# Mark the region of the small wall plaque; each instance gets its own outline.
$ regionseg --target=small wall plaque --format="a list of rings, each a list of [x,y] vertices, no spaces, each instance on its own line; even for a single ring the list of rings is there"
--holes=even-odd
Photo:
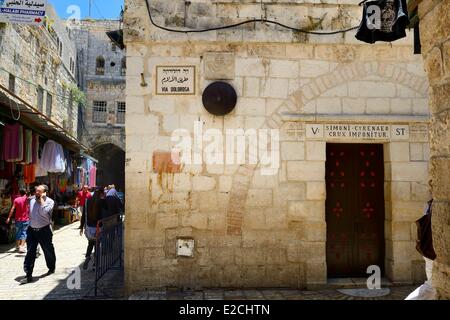
[[[195,66],[156,66],[156,95],[195,95],[195,87],[196,83],[195,80],[196,70]]]

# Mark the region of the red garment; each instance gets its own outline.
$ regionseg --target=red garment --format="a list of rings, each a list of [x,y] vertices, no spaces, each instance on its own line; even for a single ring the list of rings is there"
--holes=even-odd
[[[18,197],[14,200],[15,212],[15,221],[23,222],[24,221],[28,221],[29,219],[29,205],[27,199],[27,194],[23,196]]]
[[[26,184],[30,184],[34,182],[35,182],[35,165],[33,164],[29,164],[31,165],[24,165],[24,181]]]
[[[97,170],[95,165],[94,165],[90,168],[89,175],[89,183],[90,187],[96,187],[96,172]]]
[[[92,196],[90,192],[79,191],[77,197],[79,201],[79,205],[82,206],[84,206],[87,199],[91,198]]]
[[[20,124],[16,123],[11,125],[7,123],[4,128],[3,137],[3,147],[2,154],[4,160],[12,162],[22,161],[23,157],[23,128]]]

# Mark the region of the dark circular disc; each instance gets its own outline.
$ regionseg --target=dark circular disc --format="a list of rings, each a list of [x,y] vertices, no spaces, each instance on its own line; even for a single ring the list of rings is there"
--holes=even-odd
[[[212,83],[205,89],[203,93],[202,100],[204,106],[207,111],[212,114],[217,116],[221,116],[225,115],[229,113],[235,108],[237,101],[237,95],[235,89],[229,84],[225,82],[218,81]]]

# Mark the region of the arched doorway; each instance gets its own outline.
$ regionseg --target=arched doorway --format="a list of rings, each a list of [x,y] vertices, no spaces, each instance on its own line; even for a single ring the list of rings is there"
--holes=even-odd
[[[117,146],[113,144],[104,144],[94,148],[94,156],[99,162],[97,168],[97,185],[102,186],[106,186],[111,184],[115,185],[117,190],[125,191],[125,153],[122,149]]]

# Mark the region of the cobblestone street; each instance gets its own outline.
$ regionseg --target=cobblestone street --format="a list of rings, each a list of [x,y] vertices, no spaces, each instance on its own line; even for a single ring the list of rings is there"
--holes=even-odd
[[[81,266],[84,260],[84,254],[87,243],[85,236],[80,237],[78,231],[78,222],[54,231],[54,243],[57,256],[57,268],[55,274],[47,277],[42,277],[47,271],[43,254],[36,259],[34,275],[35,282],[28,284],[20,284],[24,276],[23,269],[23,262],[25,255],[16,253],[13,245],[5,246],[0,246],[0,299],[5,300],[79,299],[94,299],[94,270],[91,262],[88,270],[83,270]],[[155,291],[148,291],[132,295],[129,299],[134,300],[358,300],[362,299],[369,300],[402,300],[417,287],[415,286],[390,286],[386,295],[375,297],[361,297],[344,294],[333,288],[322,290],[307,291],[303,290],[262,289],[258,290],[226,290],[178,291],[169,290]],[[125,299],[122,293],[123,285],[123,272],[116,270],[110,270],[100,282],[98,299]],[[68,289],[67,282],[73,269],[78,267],[81,271],[81,288],[77,290]]]
[[[55,274],[45,277],[41,277],[48,271],[45,263],[45,259],[42,250],[40,256],[36,259],[34,273],[33,272],[34,282],[29,284],[20,284],[24,276],[23,265],[25,254],[20,254],[15,252],[14,244],[7,246],[4,245],[0,246],[0,299],[5,300],[31,300],[54,299],[89,299],[94,297],[94,273],[91,261],[88,270],[82,270],[82,264],[84,261],[84,255],[87,245],[87,241],[84,236],[80,236],[78,228],[79,222],[72,224],[55,231],[53,239],[57,259],[56,264],[56,270]],[[102,278],[100,287],[103,290],[98,293],[99,298],[120,298],[123,285],[123,273],[115,270],[111,270]],[[81,288],[72,290],[68,288],[67,281],[73,271],[78,266],[81,271]]]

